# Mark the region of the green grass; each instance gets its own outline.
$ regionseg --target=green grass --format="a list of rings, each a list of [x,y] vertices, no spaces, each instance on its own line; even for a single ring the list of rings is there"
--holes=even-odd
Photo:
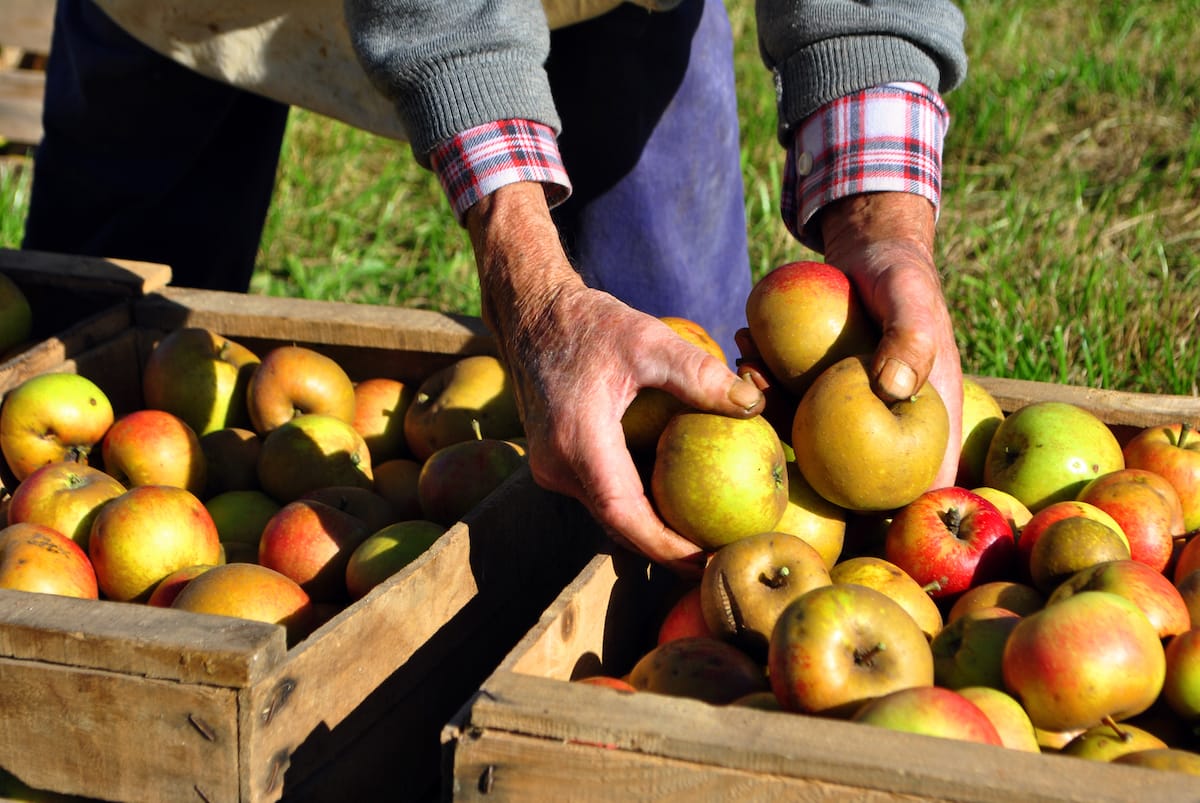
[[[937,251],[966,369],[972,373],[1140,391],[1199,395],[1200,377],[1200,58],[1194,45],[1200,30],[1200,0],[1131,5],[1120,2],[1041,3],[1034,0],[960,3],[967,16],[970,71],[966,84],[946,98],[953,116],[945,158],[944,200]],[[265,233],[252,292],[404,305],[478,314],[479,300],[469,242],[451,215],[433,178],[415,165],[408,148],[299,111],[290,120],[274,202]],[[788,238],[779,220],[778,201],[782,153],[774,138],[773,92],[754,45],[753,4],[747,0],[727,0],[737,42],[750,260],[756,277],[784,261],[810,255]],[[28,192],[28,172],[19,160],[0,163],[0,245],[17,245]]]

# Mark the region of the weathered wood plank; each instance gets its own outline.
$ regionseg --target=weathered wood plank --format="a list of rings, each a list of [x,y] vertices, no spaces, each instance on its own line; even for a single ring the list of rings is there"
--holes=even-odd
[[[1088,410],[1110,425],[1139,427],[1184,421],[1200,424],[1200,397],[1128,392],[1032,381],[979,376],[973,378],[993,395],[1005,411],[1010,412],[1035,401],[1059,401],[1071,403]]]
[[[84,290],[106,295],[135,297],[145,295],[166,287],[171,279],[171,268],[164,264],[112,258],[102,258],[28,250],[1,248],[0,253],[0,271],[21,285],[44,286],[57,290]]]
[[[0,0],[0,44],[11,46],[36,53],[45,54],[49,52],[52,35],[55,4],[49,0]]]
[[[17,69],[13,70],[0,70],[0,138],[26,145],[36,145],[42,138],[42,112],[45,78],[41,71]]]

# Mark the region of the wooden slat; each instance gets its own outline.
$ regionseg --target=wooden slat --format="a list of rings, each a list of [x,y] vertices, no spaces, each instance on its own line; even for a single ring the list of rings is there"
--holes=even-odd
[[[52,287],[57,289],[100,293],[111,296],[138,297],[167,287],[172,277],[170,266],[162,264],[115,258],[103,258],[7,248],[0,250],[0,271],[22,286]]]
[[[1158,424],[1190,421],[1200,425],[1200,397],[1128,392],[1023,380],[976,376],[975,380],[993,395],[1005,411],[1010,412],[1035,401],[1061,401],[1074,404],[1090,411],[1110,425],[1142,427]]]
[[[42,112],[45,82],[44,72],[32,70],[16,69],[12,70],[0,70],[0,138],[24,145],[34,145],[41,141],[42,134]]]
[[[52,35],[55,4],[52,0],[0,0],[0,44],[19,48],[36,53],[45,54],[49,53]]]

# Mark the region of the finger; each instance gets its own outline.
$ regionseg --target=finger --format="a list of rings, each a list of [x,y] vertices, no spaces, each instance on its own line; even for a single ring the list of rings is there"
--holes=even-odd
[[[758,414],[764,408],[764,397],[753,376],[743,378],[732,372],[725,364],[697,347],[681,344],[679,352],[674,355],[664,376],[652,385],[671,394],[689,406],[698,410],[732,416],[747,417]]]

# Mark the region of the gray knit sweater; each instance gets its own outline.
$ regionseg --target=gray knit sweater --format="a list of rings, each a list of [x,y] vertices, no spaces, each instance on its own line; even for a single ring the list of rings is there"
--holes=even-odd
[[[560,129],[543,63],[548,53],[549,35],[541,0],[345,0],[347,22],[357,54],[374,83],[394,102],[408,132],[417,158],[424,162],[433,146],[472,126],[493,120],[519,118],[539,121]],[[964,19],[953,3],[941,0],[756,0],[760,52],[776,79],[780,137],[820,105],[850,92],[891,81],[919,81],[945,93],[965,78]]]

